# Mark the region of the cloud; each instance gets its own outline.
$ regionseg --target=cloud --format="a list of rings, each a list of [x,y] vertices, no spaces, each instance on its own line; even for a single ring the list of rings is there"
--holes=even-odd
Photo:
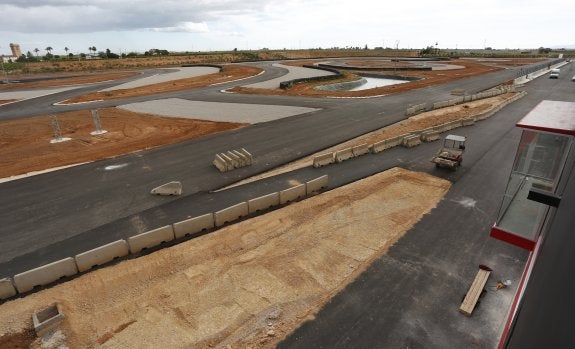
[[[149,28],[149,30],[157,32],[177,32],[198,33],[205,33],[210,31],[206,23],[182,22],[177,25],[171,27]]]
[[[204,32],[208,30],[207,23],[218,20],[225,16],[255,13],[263,9],[270,0],[215,0],[193,1],[167,0],[162,1],[142,0],[121,1],[107,0],[0,0],[0,12],[2,16],[0,23],[0,31],[28,33],[83,33],[108,31],[148,30],[170,32]]]

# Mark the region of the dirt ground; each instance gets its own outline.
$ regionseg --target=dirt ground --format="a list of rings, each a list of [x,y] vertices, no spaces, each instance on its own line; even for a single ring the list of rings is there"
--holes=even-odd
[[[330,298],[348,284],[374,260],[385,253],[414,224],[437,204],[450,187],[450,182],[428,175],[395,168],[349,185],[326,192],[257,217],[228,226],[209,234],[144,256],[91,272],[69,282],[0,305],[0,348],[6,340],[23,339],[29,330],[31,313],[56,301],[61,307],[66,319],[62,329],[71,348],[190,348],[270,348],[317,312]]]
[[[60,113],[57,117],[62,137],[69,137],[73,140],[60,143],[49,143],[54,138],[50,115],[0,122],[0,146],[2,150],[0,157],[0,178],[24,174],[31,172],[113,157],[162,145],[176,143],[213,133],[243,127],[245,124],[206,121],[141,114],[114,108],[99,109],[101,127],[109,132],[95,136],[89,134],[95,130],[90,110]]]

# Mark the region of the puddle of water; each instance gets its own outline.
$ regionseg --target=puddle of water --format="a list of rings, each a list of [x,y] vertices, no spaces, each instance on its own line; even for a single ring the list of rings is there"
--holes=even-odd
[[[367,82],[364,84],[360,86],[350,89],[350,91],[356,91],[369,89],[386,86],[405,83],[410,82],[406,80],[401,80],[381,78],[368,77],[364,77],[364,78]]]

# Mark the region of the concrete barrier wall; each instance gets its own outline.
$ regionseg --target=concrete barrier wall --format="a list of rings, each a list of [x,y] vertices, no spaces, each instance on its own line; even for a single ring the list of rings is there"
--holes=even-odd
[[[333,153],[328,153],[326,154],[322,154],[315,157],[314,156],[313,162],[313,166],[316,168],[331,164],[335,162],[334,155]]]
[[[249,153],[246,149],[242,148],[241,148],[240,152],[246,156],[248,160],[248,165],[251,165],[253,162],[253,157],[251,153]]]
[[[420,137],[422,141],[426,142],[430,142],[438,140],[441,138],[439,132],[434,130],[429,130],[422,132],[422,133]]]
[[[6,299],[13,296],[17,294],[16,290],[10,278],[2,278],[4,279],[0,279],[0,299]]]
[[[306,194],[309,195],[320,190],[328,187],[328,175],[325,175],[306,182]]]
[[[275,206],[279,205],[280,201],[280,195],[278,191],[273,193],[269,194],[256,198],[252,199],[248,201],[248,209],[249,213],[253,213],[260,210],[264,210],[269,208]]]
[[[306,184],[300,184],[300,185],[280,191],[280,204],[284,204],[291,201],[297,200],[298,198],[302,198],[306,196]]]
[[[131,253],[137,253],[146,248],[150,248],[158,245],[164,242],[170,241],[174,239],[174,234],[172,225],[169,225],[156,229],[137,235],[128,238],[128,242]]]
[[[83,272],[90,269],[94,266],[104,264],[113,260],[116,258],[126,256],[129,252],[129,248],[127,242],[124,240],[119,240],[100,247],[81,253],[75,256],[76,263],[79,271]]]
[[[249,211],[248,202],[242,202],[222,210],[215,212],[214,215],[215,226],[222,226],[227,222],[231,222],[240,218],[244,216],[248,215]]]
[[[69,257],[22,273],[21,273],[14,276],[14,285],[19,293],[23,293],[31,290],[36,286],[46,285],[58,280],[63,277],[74,275],[78,273],[77,267],[74,258]]]
[[[406,135],[403,135],[382,141],[373,144],[372,151],[374,154],[399,145],[402,143],[403,139]]]
[[[419,135],[410,135],[405,137],[404,137],[402,142],[402,146],[410,148],[418,145],[421,144],[421,140]]]
[[[352,152],[354,157],[360,156],[369,153],[369,145],[366,143],[360,145],[352,147]]]
[[[353,158],[353,153],[352,148],[345,148],[347,149],[340,150],[336,152],[335,153],[335,159],[337,163],[342,162],[348,159]]]
[[[227,162],[218,154],[216,154],[213,163],[220,172],[225,172],[229,170]]]
[[[465,118],[461,120],[461,125],[464,126],[471,126],[475,124],[475,121],[473,117],[468,117],[470,118]]]
[[[209,213],[199,216],[195,217],[179,222],[173,224],[174,234],[175,238],[181,238],[189,234],[193,234],[198,233],[205,229],[210,229],[214,227],[214,217],[213,213]]]

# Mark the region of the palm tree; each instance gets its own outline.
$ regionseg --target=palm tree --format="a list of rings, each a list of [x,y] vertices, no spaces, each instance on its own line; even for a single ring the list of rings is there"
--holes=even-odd
[[[41,51],[37,48],[35,48],[34,51],[35,52],[37,57],[38,57],[38,52]]]
[[[44,49],[49,53],[47,54],[51,54],[51,52],[53,49],[53,48],[49,46]]]
[[[66,53],[66,56],[68,56],[68,53],[69,49],[70,48],[66,47],[64,49]]]

